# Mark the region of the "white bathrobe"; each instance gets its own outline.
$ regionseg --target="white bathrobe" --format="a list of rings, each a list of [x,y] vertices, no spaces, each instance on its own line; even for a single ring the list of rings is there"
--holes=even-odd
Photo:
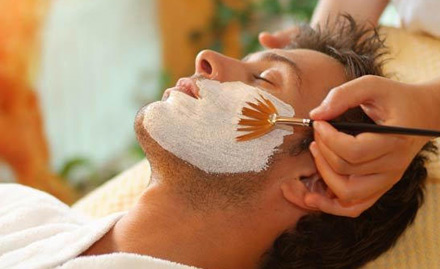
[[[393,0],[401,20],[402,26],[409,31],[426,33],[435,37],[440,38],[440,16],[437,14],[440,10],[440,0]]]
[[[0,268],[21,268],[60,268],[64,269],[85,268],[128,268],[133,269],[140,268],[169,269],[185,269],[196,268],[148,256],[125,253],[115,253],[106,255],[77,257],[107,233],[125,213],[117,213],[98,220],[92,220],[73,211],[69,207],[50,195],[34,189],[15,184],[0,184]]]

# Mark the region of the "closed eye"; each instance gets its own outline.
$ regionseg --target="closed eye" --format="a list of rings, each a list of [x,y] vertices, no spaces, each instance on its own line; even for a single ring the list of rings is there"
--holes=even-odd
[[[261,80],[268,83],[272,85],[274,85],[274,83],[273,83],[269,80],[258,75],[254,75],[256,74],[253,75],[254,79],[259,80]]]

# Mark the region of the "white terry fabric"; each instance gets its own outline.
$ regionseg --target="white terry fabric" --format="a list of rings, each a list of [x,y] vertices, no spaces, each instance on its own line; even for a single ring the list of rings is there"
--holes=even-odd
[[[97,220],[92,220],[76,212],[49,194],[27,187],[16,184],[0,184],[0,269],[27,268],[31,269],[38,268],[94,268],[175,268],[195,268],[155,258],[127,253],[117,253],[105,255],[82,257],[77,257],[107,233],[125,213],[116,213]]]
[[[114,253],[112,254],[103,255],[82,257],[69,261],[62,266],[55,268],[58,269],[81,269],[85,268],[90,269],[103,269],[101,268],[110,269],[197,269],[197,268],[184,265],[151,257],[149,256],[126,253]]]
[[[417,32],[423,32],[436,37],[440,38],[440,16],[437,14],[440,10],[440,0],[394,0],[394,3],[401,19],[402,26],[410,31]]]

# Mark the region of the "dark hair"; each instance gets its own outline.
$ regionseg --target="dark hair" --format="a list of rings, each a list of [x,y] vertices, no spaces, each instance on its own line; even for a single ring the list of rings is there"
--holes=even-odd
[[[427,172],[424,165],[426,158],[425,152],[435,152],[435,147],[430,141],[413,160],[400,180],[369,209],[356,218],[343,217],[320,213],[307,215],[300,219],[295,227],[278,237],[264,259],[262,268],[357,268],[376,258],[394,245],[399,237],[414,220],[417,212],[423,201],[424,195],[423,190]],[[306,25],[300,26],[300,32],[295,38],[290,48],[301,48],[315,50],[326,54],[338,60],[345,68],[347,80],[367,75],[374,75],[383,76],[382,70],[383,58],[386,52],[383,39],[379,35],[376,29],[360,26],[349,16],[345,15],[340,17],[332,27],[315,30]],[[341,117],[345,120],[363,122],[372,122],[360,108],[355,108]]]

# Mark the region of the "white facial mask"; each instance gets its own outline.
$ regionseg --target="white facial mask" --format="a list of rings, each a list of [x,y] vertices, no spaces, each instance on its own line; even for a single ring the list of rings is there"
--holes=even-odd
[[[240,82],[228,82],[222,83],[211,80],[202,80],[197,82],[200,89],[199,95],[200,99],[196,99],[181,92],[173,91],[167,100],[150,104],[145,111],[143,125],[150,135],[159,145],[179,158],[209,173],[226,173],[259,172],[266,168],[270,157],[275,153],[277,147],[283,143],[284,136],[292,134],[293,130],[276,129],[264,136],[253,140],[238,143],[235,138],[242,133],[237,131],[237,124],[241,116],[241,111],[247,101],[253,102],[261,95],[273,102],[281,116],[294,116],[294,111],[292,107],[264,91]]]

